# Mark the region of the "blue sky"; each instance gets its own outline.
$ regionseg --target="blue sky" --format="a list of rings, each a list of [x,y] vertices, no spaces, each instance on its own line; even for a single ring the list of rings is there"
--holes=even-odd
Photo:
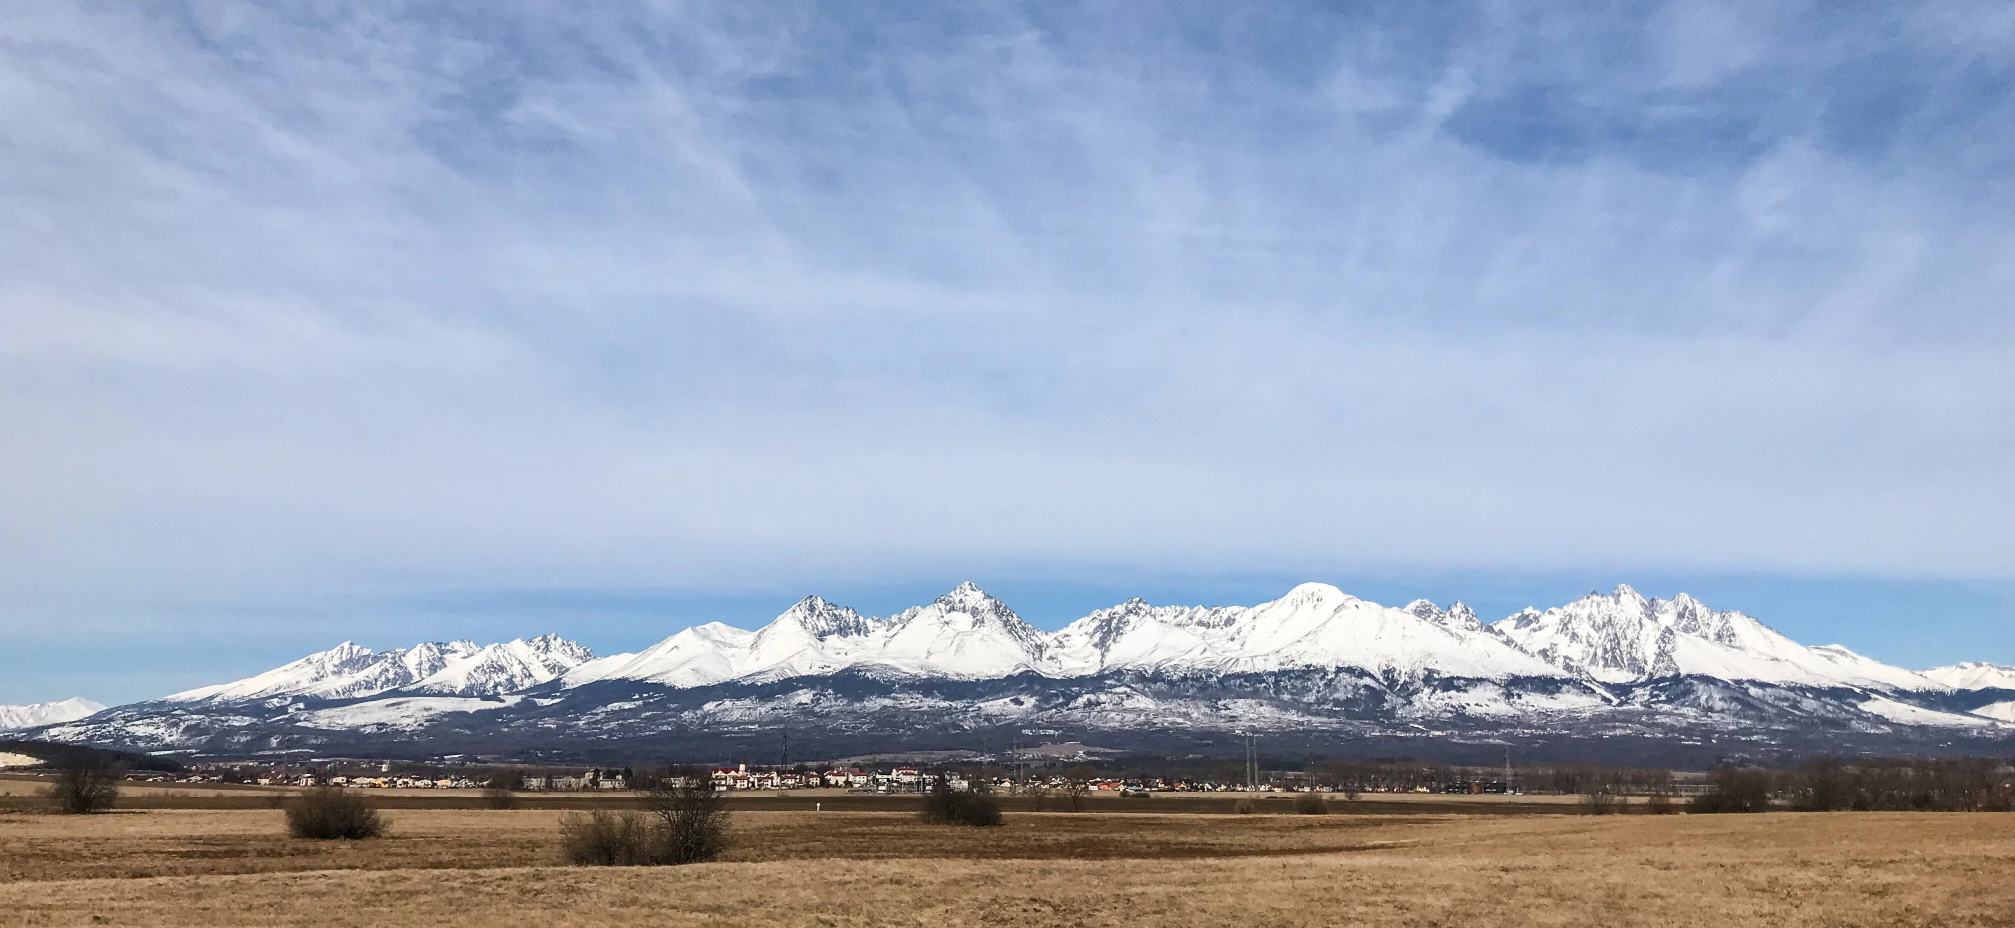
[[[391,7],[40,4],[10,13],[0,53],[0,556],[0,701],[138,698],[253,670],[348,637],[373,645],[557,630],[605,651],[637,646],[696,620],[760,621],[808,591],[883,612],[973,577],[1048,627],[1121,597],[1249,603],[1313,577],[1377,600],[1466,599],[1490,616],[1624,582],[1752,612],[1806,642],[1837,641],[1899,664],[2015,658],[2015,46],[2015,10],[2004,4],[1681,4],[1568,8],[1501,4],[967,4],[952,12],[905,4]]]

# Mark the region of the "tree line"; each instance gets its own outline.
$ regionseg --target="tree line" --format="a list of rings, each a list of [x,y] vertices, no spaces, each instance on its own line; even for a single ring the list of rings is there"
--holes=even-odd
[[[1758,812],[1781,808],[1803,811],[2015,812],[2015,766],[1999,759],[1979,758],[1846,759],[1820,756],[1789,770],[1719,767],[1709,775],[1709,791],[1691,800],[1691,812]]]

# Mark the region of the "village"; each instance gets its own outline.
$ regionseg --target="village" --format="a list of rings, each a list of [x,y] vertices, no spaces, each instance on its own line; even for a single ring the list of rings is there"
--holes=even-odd
[[[768,768],[740,763],[734,766],[701,768],[712,787],[723,792],[810,790],[840,790],[869,794],[921,793],[941,779],[953,790],[979,790],[1010,795],[1096,793],[1143,797],[1156,793],[1289,793],[1293,792],[1495,794],[1522,793],[1506,780],[1480,777],[1404,783],[1324,782],[1296,770],[1265,774],[1248,783],[1198,778],[1005,773],[991,774],[899,764],[876,769],[855,766]],[[131,780],[196,785],[249,785],[306,788],[328,786],[355,789],[456,790],[508,789],[535,792],[620,792],[666,786],[692,786],[691,773],[647,772],[641,775],[634,768],[594,767],[583,770],[472,769],[456,772],[393,772],[388,762],[369,772],[341,772],[342,765],[314,768],[225,766],[198,768],[178,774],[135,773]]]

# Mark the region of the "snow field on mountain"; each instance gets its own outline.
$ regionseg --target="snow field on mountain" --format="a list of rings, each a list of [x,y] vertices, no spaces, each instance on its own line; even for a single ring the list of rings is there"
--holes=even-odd
[[[403,697],[377,700],[299,713],[292,717],[295,722],[308,727],[343,729],[377,726],[392,727],[417,727],[442,714],[457,712],[481,712],[506,708],[524,700],[517,695],[490,699],[463,697]]]

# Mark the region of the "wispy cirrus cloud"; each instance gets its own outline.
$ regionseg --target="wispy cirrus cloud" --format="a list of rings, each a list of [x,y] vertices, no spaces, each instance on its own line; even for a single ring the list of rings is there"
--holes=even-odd
[[[492,586],[746,588],[1005,563],[1180,572],[1408,567],[1648,569],[2009,578],[2015,442],[2015,203],[2015,19],[1997,4],[1873,9],[1685,3],[1592,16],[1486,3],[1445,7],[971,6],[957,11],[680,4],[568,10],[528,4],[455,11],[47,4],[12,13],[0,55],[0,439],[0,605],[31,622],[145,614],[158,604]]]

